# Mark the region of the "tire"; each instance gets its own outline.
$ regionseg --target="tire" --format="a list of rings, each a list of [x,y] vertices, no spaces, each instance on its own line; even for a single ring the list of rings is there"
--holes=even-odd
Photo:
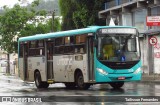
[[[76,85],[75,83],[64,83],[67,89],[74,89]]]
[[[42,88],[48,88],[49,86],[50,85],[46,82],[43,82],[43,84]]]
[[[110,86],[115,89],[120,89],[124,84],[124,82],[113,82],[109,84],[111,85]]]
[[[35,74],[35,84],[37,88],[48,88],[49,84],[46,82],[42,82],[40,72],[38,70]]]
[[[83,90],[84,89],[88,89],[90,86],[90,84],[88,84],[84,83],[84,79],[82,73],[80,72],[78,72],[76,76],[76,84],[78,88],[79,89]]]

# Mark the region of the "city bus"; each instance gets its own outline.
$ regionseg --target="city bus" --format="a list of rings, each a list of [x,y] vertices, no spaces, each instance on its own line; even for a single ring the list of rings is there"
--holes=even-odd
[[[108,83],[111,87],[116,88],[121,88],[124,84],[124,82],[136,81],[140,81],[142,72],[141,69],[139,33],[135,27],[123,26],[89,26],[86,28],[57,32],[44,34],[40,34],[24,37],[19,38],[18,42],[19,68],[19,75],[24,81],[33,82],[35,81],[36,88],[48,88],[49,84],[58,83],[65,83],[66,88],[70,88],[87,89],[92,85],[97,84]]]

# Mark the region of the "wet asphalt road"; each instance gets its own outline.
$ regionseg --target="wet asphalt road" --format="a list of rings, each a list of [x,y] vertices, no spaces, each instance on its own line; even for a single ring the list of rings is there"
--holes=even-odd
[[[160,103],[160,97],[154,97],[155,99],[154,101],[150,102],[143,102],[141,101],[135,102],[135,98],[138,99],[144,98],[146,96],[151,96],[151,97],[148,98],[153,98],[152,96],[156,96],[160,96],[160,83],[145,83],[135,82],[125,83],[125,84],[122,89],[115,90],[111,88],[108,84],[101,84],[103,85],[98,84],[91,86],[88,90],[68,89],[65,88],[64,84],[61,83],[51,84],[48,89],[38,89],[36,88],[34,83],[28,83],[24,82],[18,78],[13,76],[6,76],[2,74],[0,74],[0,96],[16,96],[14,97],[20,96],[24,96],[21,98],[28,98],[32,97],[40,99],[43,102],[37,103],[26,103],[28,102],[19,103],[19,101],[15,103],[11,102],[0,102],[0,105],[2,104],[7,105],[13,104],[20,105],[26,105],[30,104],[35,105],[39,104],[40,105],[42,104],[47,105],[110,105],[108,104],[115,105],[152,105],[150,104],[159,105]],[[128,98],[128,100],[133,100],[131,101],[126,102]]]

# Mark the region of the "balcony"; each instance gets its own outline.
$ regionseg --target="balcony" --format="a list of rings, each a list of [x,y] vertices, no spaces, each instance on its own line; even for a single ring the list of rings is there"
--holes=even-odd
[[[127,3],[133,1],[137,1],[135,0],[111,0],[113,1],[109,1],[105,3],[105,9],[111,8],[116,6],[121,5],[125,3]]]
[[[107,16],[116,15],[120,13],[130,13],[131,11],[132,10],[136,8],[146,8],[146,6],[154,4],[158,5],[159,3],[160,5],[160,0],[149,1],[147,0],[111,0],[113,1],[109,0],[107,1],[106,1],[105,5],[105,9],[101,11],[99,11],[99,18],[106,18]]]

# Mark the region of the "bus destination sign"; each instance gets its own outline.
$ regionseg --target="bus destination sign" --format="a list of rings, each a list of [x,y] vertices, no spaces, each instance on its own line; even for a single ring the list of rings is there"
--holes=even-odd
[[[100,32],[102,34],[136,34],[136,29],[132,28],[104,28],[106,29],[101,29]]]

